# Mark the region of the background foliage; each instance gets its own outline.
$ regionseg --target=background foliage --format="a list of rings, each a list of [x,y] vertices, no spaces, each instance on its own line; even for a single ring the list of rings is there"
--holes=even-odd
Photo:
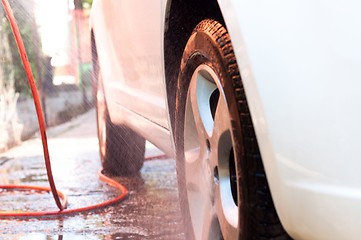
[[[10,0],[10,3],[13,9],[24,43],[37,85],[39,86],[45,72],[44,66],[45,58],[41,50],[42,48],[40,38],[35,21],[34,10],[34,0]],[[22,64],[20,59],[15,41],[3,9],[1,6],[0,11],[0,35],[8,39],[9,46],[2,49],[0,60],[0,66],[2,74],[0,83],[5,84],[6,85],[13,77],[14,83],[15,91],[28,95],[30,94]],[[90,8],[92,4],[93,0],[74,0],[74,5],[79,4],[85,8]],[[4,51],[10,51],[10,54],[4,54]]]
[[[10,2],[16,19],[27,51],[28,56],[37,84],[39,84],[39,80],[42,74],[41,73],[40,66],[35,66],[40,64],[45,57],[42,55],[40,38],[35,24],[33,6],[33,1],[25,0],[15,0]],[[1,7],[0,13],[1,23],[0,34],[8,39],[8,46],[5,51],[10,51],[10,53],[4,54],[0,65],[3,71],[2,78],[2,82],[6,85],[11,79],[9,78],[13,77],[15,90],[17,92],[28,94],[30,93],[28,87],[24,70],[10,26],[5,16],[4,10]]]

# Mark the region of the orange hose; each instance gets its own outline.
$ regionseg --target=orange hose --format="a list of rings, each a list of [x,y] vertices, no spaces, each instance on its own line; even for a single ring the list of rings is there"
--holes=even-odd
[[[124,186],[110,178],[104,175],[101,170],[98,172],[99,178],[108,184],[118,189],[121,193],[116,197],[112,199],[103,202],[88,206],[72,209],[67,209],[56,211],[30,211],[26,212],[12,211],[6,211],[0,212],[0,218],[9,217],[36,217],[57,215],[61,215],[72,214],[82,212],[89,211],[105,207],[116,203],[122,200],[127,196],[128,192]],[[19,189],[40,191],[44,191],[49,192],[51,188],[47,187],[36,186],[20,185],[0,185],[0,188],[7,189]],[[64,194],[58,191],[59,196],[65,201],[66,197]]]
[[[47,142],[46,131],[46,127],[42,109],[40,102],[40,100],[34,79],[30,65],[22,39],[12,10],[9,4],[8,0],[2,0],[2,4],[4,8],[7,17],[11,26],[19,52],[24,68],[31,91],[33,96],[34,103],[36,110],[42,142],[46,168],[47,170],[48,179],[53,196],[57,206],[58,206],[59,210],[63,210],[66,206],[66,202],[61,202],[59,197],[57,191],[51,170],[51,166],[48,148]]]
[[[43,148],[44,157],[48,179],[50,187],[27,186],[6,185],[0,186],[0,188],[7,189],[23,189],[52,192],[52,194],[59,211],[48,211],[26,212],[0,212],[0,217],[32,217],[39,216],[60,215],[92,210],[110,205],[120,201],[126,197],[127,191],[125,187],[117,182],[105,176],[99,171],[99,178],[112,186],[120,190],[119,196],[113,199],[97,204],[85,207],[74,209],[66,209],[67,201],[66,196],[56,189],[54,179],[52,174],[50,158],[48,148],[46,133],[46,127],[39,96],[24,45],[12,10],[8,0],[2,0],[2,4],[14,35],[27,78],[33,97],[37,115]]]

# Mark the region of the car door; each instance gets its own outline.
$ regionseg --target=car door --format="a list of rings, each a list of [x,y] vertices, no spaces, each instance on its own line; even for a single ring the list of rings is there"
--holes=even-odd
[[[104,18],[108,36],[107,42],[110,56],[106,56],[111,60],[107,67],[107,90],[110,94],[116,103],[154,122],[163,127],[168,128],[168,124],[166,110],[166,101],[163,74],[162,59],[162,44],[163,40],[162,28],[163,24],[162,7],[164,1],[156,0],[102,0],[103,6]]]

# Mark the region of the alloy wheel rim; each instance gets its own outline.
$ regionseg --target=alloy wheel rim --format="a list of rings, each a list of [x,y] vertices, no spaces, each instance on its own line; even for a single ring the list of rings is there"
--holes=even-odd
[[[235,239],[237,235],[238,221],[238,193],[234,193],[238,189],[234,180],[236,175],[234,160],[236,155],[233,150],[234,140],[231,129],[231,120],[228,106],[221,82],[214,70],[207,65],[203,64],[198,67],[192,75],[187,97],[185,116],[184,133],[185,177],[188,200],[193,228],[196,239]]]

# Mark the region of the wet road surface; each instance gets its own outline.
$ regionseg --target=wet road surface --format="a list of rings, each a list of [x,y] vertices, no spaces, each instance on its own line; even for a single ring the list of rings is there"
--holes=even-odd
[[[139,175],[130,177],[119,177],[115,179],[128,188],[129,194],[125,200],[116,205],[95,211],[67,216],[13,219],[0,219],[0,239],[96,239],[185,239],[182,231],[174,159],[165,158],[152,160],[146,161]],[[117,195],[117,191],[99,180],[97,176],[100,165],[95,123],[95,110],[91,111],[70,122],[52,129],[48,130],[50,156],[52,160],[53,173],[58,189],[68,195],[68,208],[80,207],[106,200]],[[38,137],[24,143],[20,146],[0,155],[0,184],[26,184],[48,186],[42,153],[41,140]],[[12,210],[57,210],[51,194],[7,191],[0,191],[0,211]],[[146,156],[157,156],[162,153],[152,146],[147,144]]]

